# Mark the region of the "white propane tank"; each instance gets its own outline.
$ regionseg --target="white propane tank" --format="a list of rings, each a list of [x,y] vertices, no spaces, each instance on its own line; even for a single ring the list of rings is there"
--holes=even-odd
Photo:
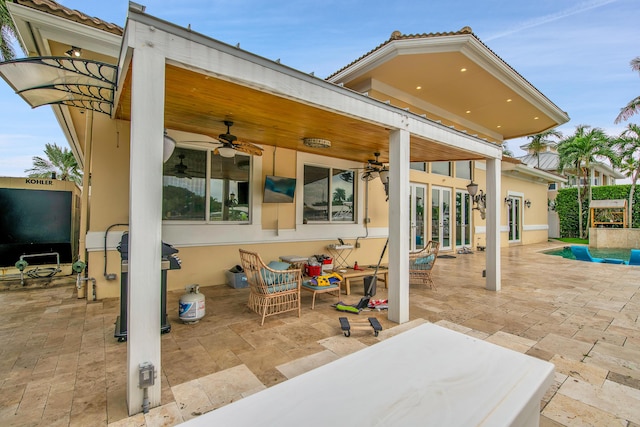
[[[179,302],[179,318],[185,323],[197,323],[205,314],[205,296],[199,292],[199,285],[195,284],[186,286],[185,289],[186,293],[181,296]]]

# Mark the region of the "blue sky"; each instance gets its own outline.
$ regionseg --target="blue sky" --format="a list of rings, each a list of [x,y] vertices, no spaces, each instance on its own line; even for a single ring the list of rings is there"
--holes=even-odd
[[[328,0],[320,2],[305,0],[262,1],[258,0],[137,0],[147,7],[147,13],[228,43],[273,60],[280,59],[282,63],[296,69],[325,77],[387,40],[395,29],[407,34],[454,31],[467,26],[498,55],[562,109],[569,113],[571,121],[559,129],[570,135],[578,124],[603,128],[610,135],[618,135],[627,124],[613,125],[619,109],[640,93],[640,76],[631,70],[629,62],[640,54],[640,46],[637,29],[640,21],[640,2],[636,0],[543,0],[533,1],[511,0],[397,0],[393,2],[377,0]],[[45,143],[67,144],[49,107],[33,110],[0,79],[0,176],[24,176],[24,170],[31,166],[33,156],[42,156]],[[125,25],[128,2],[123,0],[58,0],[63,5],[121,26]],[[510,140],[507,146],[518,155],[523,140]],[[629,120],[634,123],[640,122],[640,115]]]

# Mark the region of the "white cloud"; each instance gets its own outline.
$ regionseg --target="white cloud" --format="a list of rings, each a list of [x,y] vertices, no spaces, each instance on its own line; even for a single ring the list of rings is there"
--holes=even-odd
[[[617,1],[619,0],[594,0],[580,3],[574,6],[551,14],[523,21],[515,25],[510,28],[485,38],[486,41],[489,41],[504,37],[529,29],[569,17],[570,16],[582,13]]]

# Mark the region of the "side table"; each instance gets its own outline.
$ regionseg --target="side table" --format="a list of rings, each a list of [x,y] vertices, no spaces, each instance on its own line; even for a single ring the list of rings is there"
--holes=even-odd
[[[340,268],[344,268],[348,266],[347,260],[354,248],[353,244],[331,244],[326,247],[327,251],[331,254],[334,260],[334,270]]]

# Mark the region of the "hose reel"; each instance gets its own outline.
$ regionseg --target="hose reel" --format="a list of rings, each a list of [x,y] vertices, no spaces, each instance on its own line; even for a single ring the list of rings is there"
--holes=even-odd
[[[28,262],[22,259],[21,259],[15,263],[15,267],[21,272],[23,272],[28,265],[29,265]]]
[[[76,273],[80,273],[84,271],[86,267],[86,263],[80,260],[77,261],[72,264],[72,270]]]

